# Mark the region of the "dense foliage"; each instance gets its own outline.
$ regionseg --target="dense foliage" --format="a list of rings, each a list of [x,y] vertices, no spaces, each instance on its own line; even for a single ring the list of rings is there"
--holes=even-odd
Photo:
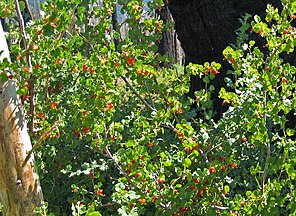
[[[1,66],[1,70],[9,68],[12,74],[1,78],[18,80],[18,92],[27,111],[32,140],[36,147],[35,154],[48,212],[52,215],[243,215],[296,215],[295,166],[296,162],[294,134],[295,128],[287,128],[287,114],[295,111],[295,67],[283,61],[282,56],[294,51],[296,30],[293,26],[296,12],[296,1],[284,0],[281,12],[269,4],[265,18],[246,16],[241,19],[242,26],[237,32],[237,44],[226,48],[223,53],[226,61],[234,68],[225,79],[228,89],[220,89],[220,96],[229,109],[217,123],[213,121],[213,107],[210,94],[215,88],[210,81],[219,76],[220,64],[214,62],[201,65],[189,64],[184,72],[180,66],[166,67],[170,59],[157,53],[157,44],[161,38],[162,32],[171,27],[171,23],[164,23],[153,14],[156,9],[161,10],[162,0],[156,0],[145,3],[140,0],[107,0],[102,2],[75,0],[71,1],[55,0],[42,4],[43,18],[27,23],[25,34],[21,32],[13,11],[15,7],[12,1],[1,2],[1,16],[10,18],[11,62],[5,61]],[[206,84],[206,88],[195,93],[196,98],[187,98],[191,75],[199,76]],[[248,39],[251,34],[266,41],[265,47],[258,47],[255,40]],[[125,19],[121,24],[114,21],[115,13],[119,8]],[[128,37],[123,36],[122,26],[128,26]],[[196,119],[196,112],[203,117]],[[26,34],[28,44],[23,43]],[[190,108],[195,102],[197,109]]]

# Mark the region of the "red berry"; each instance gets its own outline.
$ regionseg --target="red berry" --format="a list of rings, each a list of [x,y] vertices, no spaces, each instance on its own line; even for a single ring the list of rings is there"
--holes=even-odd
[[[29,69],[26,67],[22,70],[27,73],[29,72]]]
[[[82,71],[83,70],[85,73],[88,69],[88,66],[87,65],[83,65]]]
[[[51,108],[53,109],[57,109],[57,107],[58,103],[56,102],[54,102],[50,104]]]
[[[222,173],[223,172],[226,171],[226,166],[224,164],[221,168]]]
[[[83,133],[89,133],[90,131],[91,130],[87,127],[84,127],[83,129]]]
[[[165,180],[161,178],[158,180],[158,184],[164,183],[165,181]]]
[[[214,173],[215,172],[215,168],[214,167],[210,167],[209,170],[210,173]]]
[[[220,74],[218,73],[221,73],[216,70],[211,70],[211,73],[215,75]]]
[[[79,133],[75,128],[74,131],[73,131],[75,135],[79,136]]]
[[[197,190],[197,187],[194,185],[190,187],[190,190],[194,191]]]
[[[101,196],[102,194],[103,196],[103,189],[98,189],[97,191],[97,195]]]
[[[142,174],[141,173],[137,173],[136,176],[137,178],[138,176],[138,178],[142,176]]]
[[[136,61],[132,58],[128,58],[127,63],[129,64],[127,65],[133,66],[135,62]]]
[[[228,165],[230,166],[228,167],[231,167],[233,169],[237,168],[237,164],[233,163]]]
[[[194,178],[193,181],[198,184],[200,182],[198,178]]]

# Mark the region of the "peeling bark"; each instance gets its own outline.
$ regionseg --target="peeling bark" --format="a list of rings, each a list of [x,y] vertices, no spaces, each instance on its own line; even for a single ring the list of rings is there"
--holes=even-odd
[[[178,37],[176,30],[172,28],[162,33],[163,38],[158,45],[159,47],[159,52],[163,55],[168,55],[172,60],[170,64],[177,64],[184,65],[185,61],[185,54]],[[167,4],[165,6],[160,9],[162,10],[157,10],[157,15],[159,15],[161,20],[163,20],[165,23],[172,22],[174,23],[174,18],[173,20],[172,14]]]
[[[25,216],[34,215],[35,208],[42,206],[43,200],[43,196],[38,177],[37,171],[35,167],[33,154],[24,167],[22,169],[22,164],[26,157],[28,152],[32,149],[30,138],[28,134],[25,118],[20,99],[16,92],[17,88],[16,81],[12,80],[4,81],[0,80],[0,200],[4,207],[1,214],[8,216]],[[9,58],[9,53],[1,23],[0,24],[0,50],[4,50],[0,57],[0,62],[5,58]]]

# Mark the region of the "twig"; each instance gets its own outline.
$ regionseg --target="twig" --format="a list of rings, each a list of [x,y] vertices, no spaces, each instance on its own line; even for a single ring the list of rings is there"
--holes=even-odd
[[[212,208],[220,210],[228,210],[226,211],[230,210],[229,207],[226,207],[213,205],[212,207],[211,205]]]
[[[143,193],[139,187],[138,189],[138,187],[131,179],[128,175],[123,169],[120,165],[117,160],[111,153],[109,150],[108,146],[106,146],[105,149],[106,152],[108,157],[111,158],[115,165],[118,169],[127,179],[132,185],[135,188],[139,191],[140,191],[141,194],[143,194]]]
[[[26,157],[23,163],[22,164],[22,168],[24,168],[24,167],[28,161],[30,159],[31,155],[34,151],[35,150],[42,145],[43,141],[46,139],[46,135],[49,133],[50,133],[55,129],[56,129],[58,123],[56,122],[49,130],[41,135],[39,139],[34,145],[30,151],[28,152]]]
[[[139,99],[144,103],[146,107],[155,112],[158,111],[154,108],[149,104],[147,102],[134,88],[129,82],[126,77],[122,75],[121,77],[124,81],[126,84]]]
[[[26,55],[26,59],[28,67],[31,71],[32,67],[31,58],[29,51],[28,37],[25,31],[25,25],[23,17],[21,13],[21,12],[18,0],[14,0],[15,8],[17,16],[19,20],[20,30],[23,37],[23,41],[25,49],[27,50]],[[35,79],[33,75],[30,76],[28,83],[29,93],[30,113],[29,112],[30,118],[29,127],[29,131],[32,135],[34,132],[34,121],[35,111],[34,92],[34,79]]]

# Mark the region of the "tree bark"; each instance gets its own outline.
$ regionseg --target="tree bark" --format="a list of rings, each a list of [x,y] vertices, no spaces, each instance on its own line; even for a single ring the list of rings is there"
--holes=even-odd
[[[21,103],[20,99],[16,92],[17,88],[16,81],[12,80],[4,81],[0,78],[0,200],[4,207],[1,214],[8,216],[29,216],[34,215],[34,211],[36,207],[41,207],[43,203],[43,197],[36,168],[34,162],[34,158],[33,153],[27,163],[22,166],[27,154],[32,148],[31,142],[27,130],[24,112]],[[4,50],[0,56],[0,62],[2,62],[4,58],[9,58],[9,53],[1,22],[0,24],[0,51]],[[9,72],[1,72],[5,74]]]
[[[170,64],[177,64],[184,65],[185,61],[185,54],[178,37],[176,30],[172,28],[162,33],[163,38],[158,45],[159,47],[159,53],[163,55],[168,55],[171,59]],[[171,12],[167,4],[159,10],[156,11],[156,14],[159,15],[160,19],[164,21],[166,23],[170,22],[174,23],[174,20]]]
[[[185,65],[191,62],[201,64],[214,61],[222,64],[222,68],[220,72],[212,82],[215,87],[215,89],[213,97],[214,109],[216,113],[214,120],[219,120],[228,107],[222,104],[223,101],[218,98],[218,94],[222,86],[226,89],[224,79],[228,70],[232,69],[229,64],[223,60],[222,52],[228,45],[236,43],[236,36],[235,32],[240,26],[239,19],[246,13],[253,15],[257,14],[263,17],[265,14],[265,10],[268,3],[272,4],[277,7],[281,7],[280,0],[264,0],[260,1],[256,0],[248,0],[244,1],[238,0],[201,0],[197,1],[189,0],[169,0],[169,8],[175,23],[175,29],[182,46],[185,52]],[[190,96],[194,98],[194,92],[204,88],[202,80],[197,77],[191,77]],[[295,55],[290,55],[288,59],[295,61]]]

